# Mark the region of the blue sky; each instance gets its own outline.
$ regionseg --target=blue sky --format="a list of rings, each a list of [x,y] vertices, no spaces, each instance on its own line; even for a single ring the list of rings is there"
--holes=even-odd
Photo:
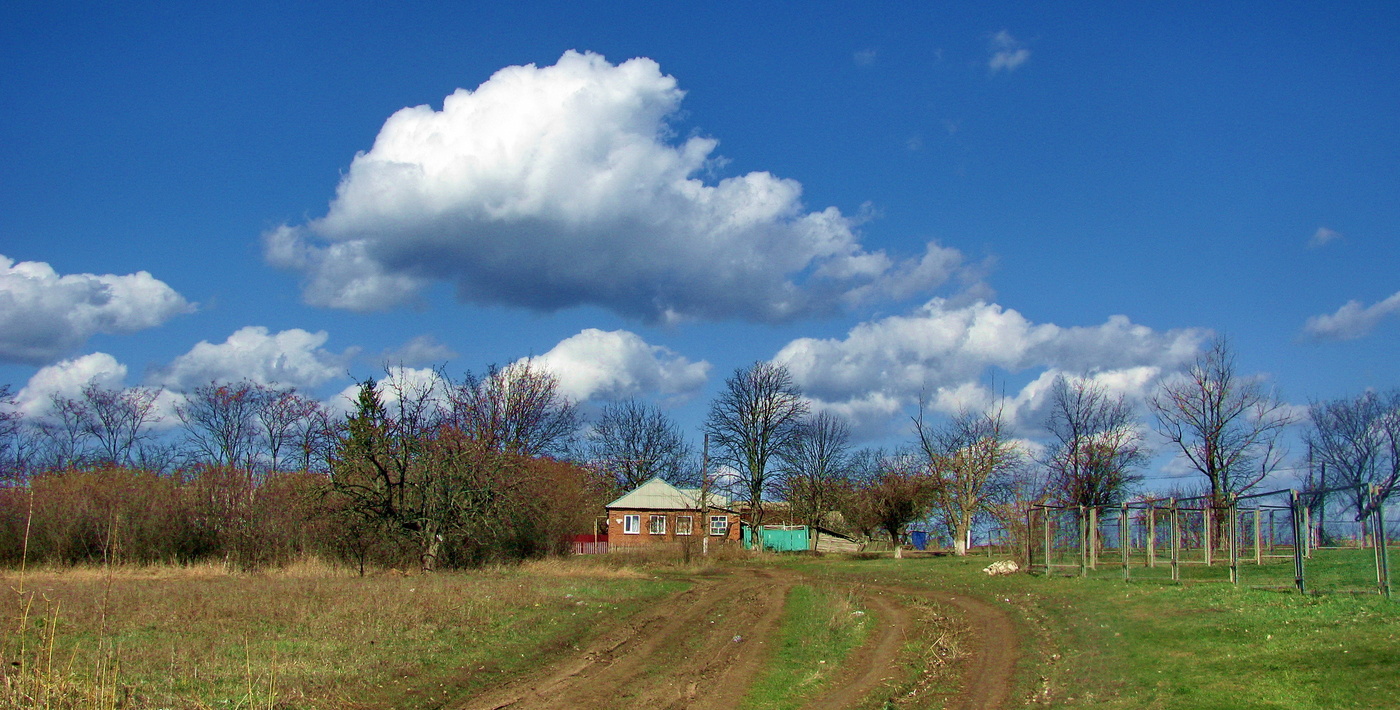
[[[869,441],[896,441],[920,392],[944,412],[1005,390],[1027,435],[1033,435],[1049,376],[1084,373],[1139,399],[1215,332],[1230,336],[1244,370],[1267,378],[1296,405],[1400,382],[1400,10],[1387,3],[1074,4],[970,3],[713,3],[677,10],[650,3],[514,3],[488,9],[421,3],[245,3],[224,7],[10,2],[0,14],[0,376],[40,415],[42,397],[85,380],[178,388],[233,374],[298,386],[327,400],[389,359],[414,368],[445,363],[452,373],[539,355],[589,404],[634,394],[665,403],[692,432],[725,375],[757,359],[784,358],[819,406],[846,414]]]

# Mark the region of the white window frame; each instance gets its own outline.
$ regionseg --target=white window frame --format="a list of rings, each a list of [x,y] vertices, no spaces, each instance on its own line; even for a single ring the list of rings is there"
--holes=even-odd
[[[709,534],[712,536],[722,536],[727,535],[730,523],[728,515],[711,515],[709,519]]]
[[[625,514],[623,517],[623,534],[640,534],[640,530],[641,514]]]
[[[693,527],[693,517],[689,515],[678,515],[676,519],[676,527],[675,534],[678,536],[688,536],[692,535]]]
[[[649,524],[648,531],[650,535],[658,535],[665,536],[667,528],[666,514],[651,514],[649,518]]]

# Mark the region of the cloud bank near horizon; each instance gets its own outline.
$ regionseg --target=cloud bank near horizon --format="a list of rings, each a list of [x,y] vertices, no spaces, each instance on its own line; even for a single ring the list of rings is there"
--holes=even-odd
[[[989,372],[1041,372],[1007,401],[1009,417],[1031,425],[1056,375],[1084,376],[1130,398],[1141,400],[1160,377],[1191,361],[1210,332],[1202,329],[1184,329],[1159,332],[1116,314],[1097,326],[1064,327],[1049,323],[1034,323],[1015,310],[983,301],[962,305],[937,297],[907,315],[892,316],[859,324],[840,339],[798,338],[781,349],[773,360],[786,364],[815,407],[842,414],[867,431],[890,426],[922,397],[930,410],[951,415],[964,408],[975,410],[989,407],[999,396],[982,381]]]

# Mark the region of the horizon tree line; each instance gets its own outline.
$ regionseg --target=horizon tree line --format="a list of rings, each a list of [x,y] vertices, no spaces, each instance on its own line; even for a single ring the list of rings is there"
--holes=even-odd
[[[414,540],[424,568],[435,566],[443,541],[497,533],[481,523],[481,511],[508,496],[522,462],[544,458],[586,466],[599,496],[628,490],[652,477],[725,490],[744,502],[760,530],[774,500],[783,500],[791,519],[868,534],[880,530],[902,543],[911,524],[921,520],[944,528],[956,554],[966,553],[974,524],[992,519],[1012,528],[1032,502],[1093,506],[1115,505],[1139,493],[1143,469],[1154,454],[1139,409],[1087,375],[1059,375],[1047,393],[1041,446],[1032,447],[1012,430],[1004,402],[935,419],[921,405],[910,421],[912,440],[892,451],[854,448],[850,424],[827,410],[814,412],[785,365],[763,361],[736,369],[713,400],[703,425],[711,459],[703,462],[676,422],[658,406],[635,398],[603,405],[592,422],[584,422],[578,404],[560,396],[556,377],[527,362],[452,379],[441,372],[420,383],[387,376],[361,382],[353,410],[342,416],[295,390],[247,382],[205,384],[185,392],[173,410],[180,423],[179,436],[155,431],[161,390],[107,388],[90,381],[76,397],[51,396],[48,416],[28,422],[12,407],[0,409],[0,459],[12,484],[35,472],[107,465],[169,473],[201,467],[243,471],[251,483],[282,469],[326,476],[347,502],[344,509]],[[1285,464],[1284,432],[1296,418],[1258,379],[1241,376],[1227,340],[1211,342],[1184,372],[1165,378],[1146,403],[1152,433],[1202,478],[1202,492],[1217,504],[1252,489]],[[1400,394],[1392,391],[1322,402],[1310,406],[1308,442],[1330,485],[1342,481],[1377,484],[1388,492],[1400,478]],[[6,386],[0,400],[13,400]]]

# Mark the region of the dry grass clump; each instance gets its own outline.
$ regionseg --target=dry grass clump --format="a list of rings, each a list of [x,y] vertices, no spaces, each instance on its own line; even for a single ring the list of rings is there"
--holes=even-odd
[[[18,573],[3,575],[10,593],[0,597],[0,708],[324,708],[437,707],[465,700],[471,690],[557,649],[565,649],[632,612],[647,600],[677,587],[634,571],[542,561],[518,570],[506,568],[429,575],[381,573],[366,577],[312,561],[268,573],[235,573],[213,566],[186,569],[150,566],[28,571],[20,594]]]
[[[726,544],[712,546],[707,556],[701,554],[699,545],[691,545],[689,549],[680,545],[651,545],[632,548],[619,546],[604,554],[546,558],[526,561],[508,569],[515,569],[524,574],[563,577],[626,579],[646,577],[655,572],[666,572],[694,574],[719,565],[738,562],[749,564],[766,561],[779,561],[779,556],[769,554],[759,555],[740,546]]]
[[[595,555],[570,558],[547,558],[522,562],[516,568],[522,575],[561,578],[639,579],[648,576],[631,565],[609,564],[610,560],[605,555]]]
[[[899,695],[890,702],[897,707],[922,707],[932,696],[950,696],[957,691],[960,680],[960,664],[972,651],[969,644],[972,637],[971,627],[961,614],[924,599],[912,598],[907,600],[906,605],[916,620],[917,636],[908,640],[901,654],[904,664],[911,669],[912,679]]]
[[[747,550],[737,544],[717,544],[710,547],[708,554],[703,554],[700,544],[680,545],[643,545],[632,547],[614,545],[606,555],[578,556],[598,559],[598,564],[647,568],[666,568],[691,572],[719,564],[738,562],[751,563],[757,561],[776,560],[779,556]]]

